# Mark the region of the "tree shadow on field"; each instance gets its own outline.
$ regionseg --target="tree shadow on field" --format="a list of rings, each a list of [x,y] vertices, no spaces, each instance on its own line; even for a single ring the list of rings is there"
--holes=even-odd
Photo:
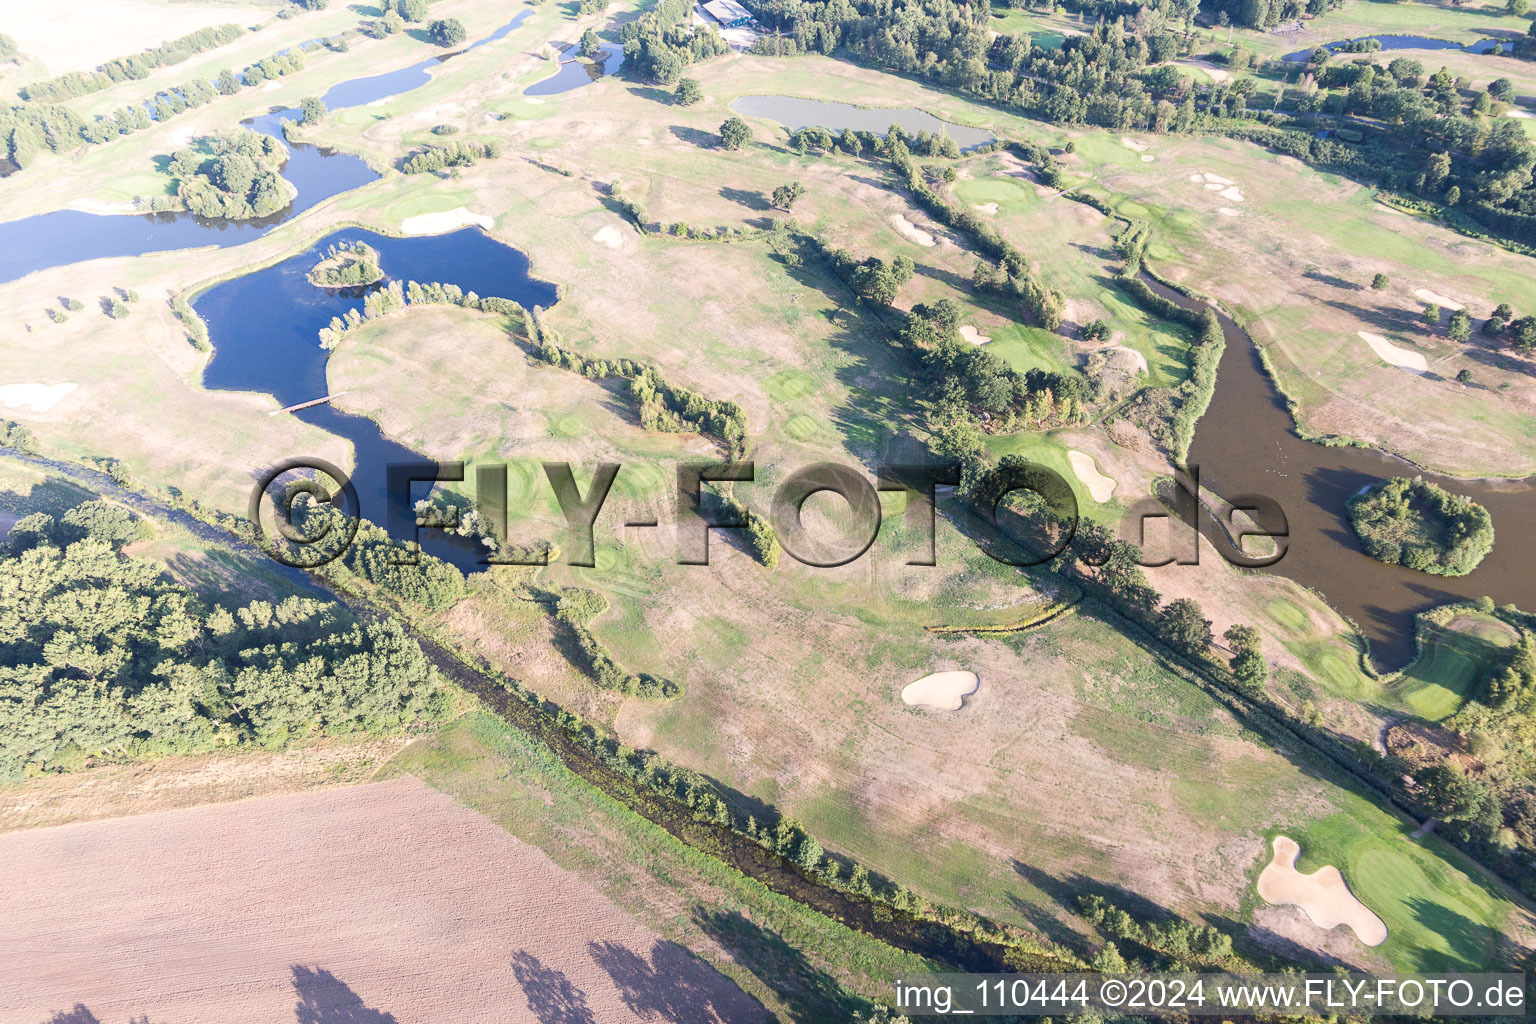
[[[295,1017],[298,1024],[399,1024],[392,1014],[367,1007],[360,996],[347,985],[323,968],[310,968],[296,965],[291,968],[292,983],[299,1000],[295,1007]]]
[[[811,964],[802,952],[790,945],[779,935],[756,924],[737,911],[719,911],[695,908],[692,915],[694,922],[739,964],[751,972],[788,1006],[793,1020],[807,1022],[847,1020],[863,1006],[833,979]]]
[[[719,138],[716,134],[685,126],[674,125],[669,127],[670,133],[679,140],[704,148],[716,148],[719,143]]]
[[[523,992],[529,1008],[542,1024],[597,1024],[597,1019],[588,1005],[586,994],[572,983],[564,973],[544,965],[537,957],[526,951],[520,951],[512,957],[511,966],[517,981]]]
[[[720,189],[718,193],[721,197],[729,201],[737,203],[757,212],[764,212],[772,209],[771,204],[760,192],[726,186]]]
[[[624,946],[608,941],[589,943],[588,948],[593,959],[612,979],[627,1007],[641,1019],[704,1024],[761,1021],[766,1015],[762,1007],[686,949],[675,943],[658,940],[653,945],[648,963],[646,957]]]
[[[675,94],[667,90],[651,86],[637,85],[631,85],[627,87],[627,91],[634,96],[667,105],[675,105]]]
[[[67,1011],[60,1011],[49,1018],[46,1024],[101,1024],[100,1020],[83,1004],[77,1003],[73,1008]]]

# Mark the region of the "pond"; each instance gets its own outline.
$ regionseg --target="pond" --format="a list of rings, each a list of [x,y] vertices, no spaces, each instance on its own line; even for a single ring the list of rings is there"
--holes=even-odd
[[[932,133],[947,132],[964,151],[994,142],[993,136],[986,131],[947,122],[917,108],[862,107],[840,102],[780,96],[743,96],[732,103],[731,109],[739,114],[777,121],[791,131],[810,126],[821,126],[835,132],[847,129],[885,135],[892,123],[897,124],[909,137],[922,130]]]
[[[0,284],[39,270],[97,258],[142,255],[146,253],[207,246],[227,247],[247,243],[327,199],[376,180],[380,176],[358,157],[313,145],[285,142],[289,155],[281,173],[298,191],[291,205],[267,217],[245,221],[211,220],[184,213],[137,215],[105,215],[65,209],[0,224]],[[500,29],[462,51],[437,55],[403,70],[342,82],[325,94],[325,101],[332,110],[367,104],[430,82],[429,68],[508,34],[533,12],[526,10]],[[244,123],[250,129],[282,140],[281,121],[301,118],[298,108],[276,108]]]
[[[1450,49],[1486,55],[1499,49],[1509,53],[1513,48],[1513,41],[1488,38],[1466,45],[1452,41],[1413,35],[1382,34],[1351,40],[1340,40],[1321,45],[1335,53],[1350,44],[1371,38],[1379,42],[1381,51],[1410,49],[1429,50],[1441,50]],[[1307,62],[1314,47],[1284,55],[1282,59],[1289,62]],[[1353,51],[1363,55],[1377,51]]]
[[[330,352],[320,347],[317,334],[333,317],[362,306],[364,292],[387,285],[389,279],[452,283],[483,296],[502,296],[526,306],[552,307],[559,300],[555,286],[530,277],[527,257],[472,227],[437,236],[391,237],[352,227],[330,234],[303,252],[274,265],[209,288],[193,300],[193,309],[207,322],[214,353],[205,370],[202,384],[209,389],[271,393],[284,408],[328,395],[326,364]],[[385,468],[392,463],[423,461],[424,456],[384,436],[376,421],[322,404],[291,413],[303,421],[351,442],[355,451],[353,477],[364,517],[382,525],[386,520]],[[387,279],[369,288],[327,289],[311,285],[305,276],[330,245],[363,241],[377,250]],[[478,552],[442,541],[440,536],[425,549],[472,569]],[[523,358],[509,343],[508,358]]]
[[[1234,321],[1221,314],[1226,343],[1213,400],[1198,425],[1188,462],[1199,467],[1202,486],[1218,495],[1262,494],[1279,502],[1289,521],[1288,553],[1271,569],[1321,593],[1334,608],[1351,618],[1369,638],[1378,668],[1398,668],[1414,656],[1413,616],[1437,604],[1486,596],[1526,608],[1536,607],[1536,534],[1526,528],[1536,514],[1536,480],[1470,480],[1425,473],[1406,461],[1375,449],[1324,446],[1298,437],[1288,407],[1261,363],[1256,345]],[[1381,563],[1364,554],[1346,515],[1346,500],[1365,486],[1393,476],[1419,476],[1487,507],[1497,532],[1494,550],[1474,572],[1462,577],[1440,577]],[[1158,292],[1190,309],[1203,305],[1148,281]]]
[[[603,44],[599,57],[590,62],[575,58],[563,61],[554,75],[535,83],[523,91],[525,96],[547,96],[566,92],[588,85],[618,71],[624,60],[622,46],[615,44]]]

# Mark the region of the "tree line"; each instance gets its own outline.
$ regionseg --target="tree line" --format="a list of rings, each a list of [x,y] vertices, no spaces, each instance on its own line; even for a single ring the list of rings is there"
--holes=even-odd
[[[246,30],[235,24],[224,24],[199,29],[171,41],[127,57],[108,61],[92,71],[75,71],[22,86],[17,92],[23,100],[45,103],[57,103],[106,89],[123,81],[144,79],[153,69],[174,65],[200,53],[222,46],[244,35]]]
[[[29,167],[43,150],[58,154],[83,144],[103,144],[121,136],[144,130],[192,108],[199,107],[219,97],[303,69],[305,52],[322,44],[312,41],[283,54],[275,54],[246,66],[239,75],[225,68],[214,81],[199,78],[170,89],[160,90],[147,99],[118,107],[110,115],[98,115],[88,121],[64,105],[44,103],[20,103],[0,110],[0,142],[17,167]]]
[[[480,141],[472,140],[457,140],[444,144],[429,145],[407,157],[402,163],[400,169],[407,174],[434,172],[447,168],[469,166],[479,159],[495,159],[503,153],[502,142],[493,138]]]

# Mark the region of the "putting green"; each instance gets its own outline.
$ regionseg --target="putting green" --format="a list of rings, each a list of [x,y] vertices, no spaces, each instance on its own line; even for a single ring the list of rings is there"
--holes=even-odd
[[[785,423],[785,431],[792,437],[798,440],[806,440],[821,433],[820,424],[814,418],[801,414],[796,414]]]
[[[1420,972],[1489,969],[1498,954],[1498,934],[1508,913],[1508,906],[1480,880],[1459,868],[1465,859],[1437,837],[1409,838],[1410,827],[1364,800],[1350,794],[1339,812],[1289,834],[1302,846],[1296,869],[1307,874],[1331,862],[1340,869],[1353,894],[1388,925],[1388,940],[1376,949],[1400,972]]]
[[[1308,622],[1306,614],[1298,607],[1288,601],[1277,599],[1269,603],[1266,608],[1267,613],[1277,624],[1294,631],[1301,631],[1306,629]]]
[[[816,389],[818,383],[812,375],[801,370],[789,369],[775,374],[767,381],[767,391],[774,400],[786,403],[806,396]]]
[[[1502,661],[1502,652],[1514,642],[1508,630],[1495,620],[1478,616],[1465,618],[1456,630],[1432,625],[1425,631],[1421,656],[1405,671],[1397,688],[1402,701],[1416,714],[1429,721],[1439,721],[1455,713],[1481,680]]]

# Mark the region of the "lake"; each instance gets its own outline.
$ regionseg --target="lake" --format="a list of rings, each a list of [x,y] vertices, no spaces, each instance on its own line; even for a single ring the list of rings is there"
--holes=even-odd
[[[1321,45],[1332,52],[1338,52],[1350,43],[1368,39],[1375,39],[1381,43],[1380,51],[1410,49],[1433,50],[1451,49],[1481,54],[1486,54],[1501,49],[1509,53],[1513,47],[1513,41],[1488,38],[1466,45],[1452,41],[1413,35],[1382,34],[1349,40],[1340,40]],[[1315,46],[1284,55],[1282,59],[1289,62],[1306,62]],[[1347,53],[1346,56],[1368,56],[1372,51],[1360,51],[1356,53]]]
[[[528,306],[552,307],[559,299],[554,285],[530,277],[527,257],[473,227],[435,236],[390,237],[355,227],[334,232],[298,254],[267,268],[215,285],[193,299],[193,308],[207,323],[214,353],[204,372],[203,383],[207,389],[271,393],[284,408],[328,395],[326,364],[330,352],[319,346],[317,332],[333,318],[362,305],[364,292],[387,285],[389,279],[452,283],[483,296],[501,296]],[[389,463],[420,462],[425,456],[384,436],[375,420],[322,404],[291,413],[297,418],[351,442],[355,450],[353,477],[364,517],[383,525],[387,506],[385,471]],[[387,279],[369,288],[329,289],[312,286],[305,276],[331,244],[364,242],[377,250]],[[439,542],[425,549],[471,569],[477,552]],[[525,357],[509,342],[508,358]]]

